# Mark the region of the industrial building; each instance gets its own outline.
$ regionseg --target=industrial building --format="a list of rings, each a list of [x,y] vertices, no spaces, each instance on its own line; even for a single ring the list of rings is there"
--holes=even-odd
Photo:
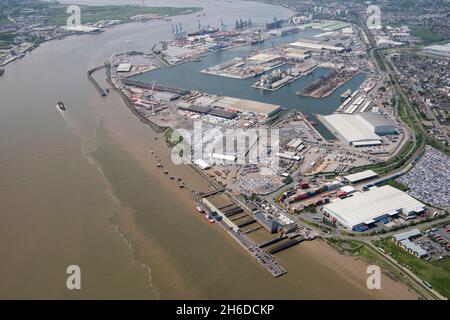
[[[272,234],[278,232],[278,231],[281,226],[277,221],[268,215],[262,212],[258,212],[254,214],[254,216],[258,223],[260,223],[266,230]]]
[[[261,115],[267,118],[271,117],[280,111],[281,111],[281,107],[278,105],[250,100],[242,99],[237,99],[237,101],[229,107],[229,111],[233,111],[235,110],[242,113],[246,114],[250,113],[257,114]]]
[[[348,229],[359,231],[365,230],[373,224],[380,221],[385,221],[391,217],[399,216],[409,216],[423,213],[426,209],[425,205],[403,192],[388,185],[380,187],[373,187],[368,191],[360,193],[356,193],[351,197],[343,199],[336,199],[334,202],[323,207],[324,213],[336,218],[338,222]]]
[[[287,151],[285,152],[277,152],[276,155],[278,157],[290,160],[299,161],[301,160],[301,156],[298,156],[295,152]]]
[[[250,100],[237,98],[226,96],[208,95],[204,93],[192,92],[187,91],[190,95],[185,95],[177,102],[177,107],[182,110],[203,114],[207,114],[228,119],[233,119],[237,117],[237,113],[258,115],[269,118],[282,110],[281,106],[277,105]],[[134,80],[126,80],[125,84],[128,84],[138,86]],[[156,84],[155,89],[156,91],[157,89]]]
[[[184,96],[190,93],[191,92],[190,90],[182,89],[164,85],[149,83],[151,82],[146,82],[138,80],[134,80],[130,77],[127,77],[122,79],[122,83],[125,85],[135,87],[162,92],[171,93],[175,95]]]
[[[207,169],[211,168],[210,164],[205,161],[202,159],[196,159],[195,161],[194,159],[194,164],[198,167],[203,170],[207,170]]]
[[[248,58],[249,61],[255,62],[259,64],[266,63],[276,60],[281,58],[281,56],[276,54],[258,53],[260,54],[257,54]]]
[[[189,104],[184,103],[180,102],[178,105],[178,109],[191,112],[203,114],[208,114],[214,116],[231,120],[237,117],[237,113],[228,111],[218,108],[212,108],[208,106]]]
[[[219,108],[212,108],[209,113],[210,115],[214,116],[231,120],[237,117],[237,114],[234,112],[227,111]]]
[[[289,48],[289,47],[284,49],[287,58],[299,61],[303,61],[311,56],[311,54],[310,50],[306,50],[295,48]],[[306,70],[299,70],[303,72],[304,72],[311,68],[306,68]],[[314,63],[311,61],[306,61],[309,63]]]
[[[198,105],[190,104],[185,104],[179,103],[178,106],[179,109],[187,111],[192,112],[203,114],[207,114],[210,112],[211,108],[212,107]]]
[[[291,47],[298,48],[313,50],[318,51],[326,50],[341,53],[345,51],[345,48],[327,44],[314,40],[310,39],[312,40],[304,41],[297,41],[290,44]]]
[[[127,73],[131,71],[132,67],[133,66],[129,63],[123,63],[119,64],[116,70],[116,72],[123,73]]]
[[[422,236],[422,232],[418,229],[414,229],[403,233],[397,234],[393,236],[393,241],[398,245],[410,253],[420,258],[426,258],[428,255],[427,251],[425,250],[420,246],[411,241]]]
[[[352,115],[338,114],[331,114],[333,115],[324,116],[320,118],[325,126],[335,135],[344,142],[355,147],[364,147],[368,146],[379,145],[382,143],[380,138],[367,123],[367,122],[360,117]]]
[[[279,112],[282,108],[278,105],[243,99],[225,96],[220,97],[216,96],[202,96],[195,99],[195,105],[193,99],[189,102],[183,101],[178,102],[178,107],[184,110],[198,113],[209,114],[229,119],[235,118],[237,112],[245,114],[251,113],[257,115],[261,115],[268,118]]]
[[[234,163],[237,159],[237,158],[236,154],[233,154],[221,152],[214,152],[210,155],[213,159],[227,163]]]
[[[381,115],[377,113],[367,112],[356,115],[344,114],[334,114],[322,117],[321,118],[322,122],[330,131],[347,144],[357,147],[362,147],[378,145],[382,144],[380,135],[384,135],[397,134],[395,123]]]
[[[356,183],[368,180],[374,178],[378,176],[377,173],[372,170],[367,170],[360,172],[344,176],[345,181],[346,181],[353,184]]]
[[[381,115],[377,113],[371,112],[365,112],[360,114],[356,116],[359,117],[366,121],[367,125],[372,129],[375,134],[380,135],[388,135],[397,133],[396,127],[394,122]]]

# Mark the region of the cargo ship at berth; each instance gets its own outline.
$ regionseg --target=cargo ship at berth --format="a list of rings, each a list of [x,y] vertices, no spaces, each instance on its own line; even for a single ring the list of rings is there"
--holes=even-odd
[[[370,92],[376,85],[376,81],[371,80],[367,80],[361,85],[361,89],[366,93]]]
[[[340,95],[341,100],[345,100],[349,98],[351,94],[352,93],[350,89],[347,90]]]
[[[254,38],[251,40],[251,44],[254,45],[262,43],[264,43],[264,39],[262,38]]]
[[[203,28],[194,32],[187,33],[189,34],[187,35],[191,37],[195,36],[199,36],[216,33],[220,30],[219,29],[214,27],[206,27],[208,28]]]

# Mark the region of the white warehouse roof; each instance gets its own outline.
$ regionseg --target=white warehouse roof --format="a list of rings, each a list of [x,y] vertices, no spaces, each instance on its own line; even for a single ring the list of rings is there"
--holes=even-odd
[[[239,99],[236,103],[230,106],[231,109],[236,109],[241,112],[246,113],[250,112],[263,115],[267,117],[269,117],[273,115],[281,110],[281,106],[277,105],[250,100],[243,99]]]
[[[219,160],[222,160],[226,162],[235,162],[237,158],[238,157],[234,154],[218,153],[212,153],[212,158]]]
[[[194,164],[198,166],[200,169],[205,170],[211,168],[211,166],[207,162],[202,159],[196,159],[194,162]]]
[[[257,54],[248,58],[248,60],[249,60],[261,63],[268,62],[280,58],[281,56],[276,54],[272,54],[260,53],[258,54]]]
[[[425,205],[408,195],[408,194],[386,184],[385,186],[374,188],[368,191],[356,194],[350,198],[338,199],[334,202],[324,206],[324,210],[338,220],[341,224],[350,229],[361,224],[369,224],[375,222],[376,219],[385,215],[394,215],[401,212],[406,215],[415,212],[420,212],[425,209]]]
[[[118,72],[130,72],[132,67],[133,66],[129,63],[123,63],[119,64],[116,70]]]
[[[332,114],[321,118],[326,127],[328,128],[336,135],[345,142],[351,145],[355,144],[356,146],[372,145],[381,144],[381,139],[378,135],[374,133],[373,129],[368,125],[366,121],[359,117],[353,115],[339,114]]]
[[[374,126],[389,125],[395,125],[394,122],[381,115],[377,113],[371,112],[363,112],[365,113],[361,113],[357,116],[361,117]]]
[[[416,228],[415,229],[405,232],[397,234],[393,236],[396,241],[400,241],[412,238],[413,237],[421,236],[422,234],[420,230]]]
[[[356,117],[359,117],[366,121],[369,126],[373,131],[375,133],[380,135],[389,134],[394,134],[398,131],[396,131],[396,127],[394,122],[381,115],[377,113],[371,112],[363,112],[365,113],[361,113]]]
[[[310,41],[297,41],[292,43],[289,45],[295,47],[306,48],[316,50],[326,50],[342,52],[346,49],[344,48],[322,43],[317,43]]]
[[[377,177],[377,173],[372,170],[366,170],[364,171],[352,174],[343,177],[346,179],[346,180],[352,183],[359,182],[357,181],[365,180],[370,178]]]

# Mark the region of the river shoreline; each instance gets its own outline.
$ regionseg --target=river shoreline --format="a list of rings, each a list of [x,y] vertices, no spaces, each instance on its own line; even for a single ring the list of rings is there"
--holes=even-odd
[[[353,268],[361,269],[368,266],[368,262],[362,259],[348,256],[339,252],[329,244],[320,240],[316,240],[308,245],[309,249],[318,253],[324,260],[329,262],[324,264],[330,268],[338,266],[342,267],[342,272],[349,275],[346,279],[353,282],[354,285],[361,285],[360,281],[364,283],[365,277],[361,277],[361,273],[355,273]],[[393,278],[390,274],[383,270],[382,277],[386,287],[388,288],[383,294],[384,298],[389,299],[418,299],[417,295],[408,288],[401,282]],[[169,127],[162,127],[148,119],[137,113],[126,96],[115,86],[109,77],[109,73],[107,70],[106,79],[107,83],[111,85],[114,89],[120,95],[123,102],[141,122],[146,124],[156,133],[160,133],[172,129]],[[197,174],[203,181],[211,186],[209,179],[200,172],[191,166],[186,166],[189,167],[193,174]],[[185,198],[192,202],[194,198],[190,195]],[[381,298],[374,292],[373,297]],[[344,270],[342,266],[346,266],[349,270]],[[262,268],[258,265],[255,265],[255,268]],[[292,252],[288,253],[293,255],[297,253]],[[358,283],[353,279],[359,279]],[[304,241],[300,246],[305,245]],[[289,272],[289,265],[286,270]],[[234,242],[232,238],[229,242]],[[237,249],[242,251],[242,247]],[[230,236],[225,234],[226,237]]]
[[[276,256],[289,270],[285,276],[275,279],[268,273],[216,224],[210,225],[195,209],[188,190],[181,189],[156,166],[156,158],[148,152],[152,150],[174,176],[181,177],[193,190],[210,191],[209,185],[187,166],[176,166],[172,163],[163,132],[157,134],[126,109],[121,98],[113,89],[107,97],[101,97],[87,80],[86,71],[101,65],[113,54],[122,51],[122,41],[130,38],[133,51],[145,51],[170,36],[170,25],[163,21],[122,25],[92,37],[86,35],[47,43],[19,62],[8,66],[8,77],[0,77],[0,149],[0,198],[2,202],[0,233],[0,297],[7,299],[324,299],[415,299],[403,286],[396,297],[389,293],[392,280],[382,278],[382,291],[366,289],[366,263],[354,263],[354,258],[343,256],[319,241],[306,242]],[[211,0],[197,0],[208,12],[207,23],[216,24],[222,16],[226,24],[238,17],[253,16],[261,21],[269,21],[274,16],[286,18],[292,13],[277,7],[237,1],[232,4]],[[82,269],[82,290],[68,290],[66,268],[74,263]],[[178,19],[187,28],[196,29],[196,21],[190,15]],[[67,111],[62,113],[54,107],[57,100],[65,101]],[[98,77],[99,84],[106,89],[105,77]],[[181,0],[174,0],[170,3],[179,5]],[[86,0],[104,2],[117,0]]]
[[[30,47],[23,51],[22,54],[25,55],[40,47],[42,44],[56,40],[62,40],[74,36],[82,36],[86,35],[95,36],[99,34],[112,29],[115,27],[128,24],[135,23],[146,23],[157,20],[163,20],[170,19],[173,17],[178,17],[184,15],[190,15],[204,10],[200,6],[200,9],[192,12],[187,13],[183,13],[176,15],[171,16],[171,15],[155,17],[138,20],[131,20],[128,17],[127,19],[102,28],[100,31],[90,32],[74,31],[55,37],[48,39],[41,40],[36,42]],[[9,60],[5,63],[0,64],[1,67],[5,67],[9,64],[15,61],[22,59],[23,56],[18,56],[13,59]]]
[[[113,218],[114,223],[120,228],[121,232],[134,249],[135,259],[143,263],[150,262],[154,282],[162,294],[159,298],[180,299],[188,297],[195,299],[226,298],[233,298],[227,295],[223,296],[218,293],[211,293],[207,295],[198,291],[187,290],[186,280],[182,280],[181,270],[174,264],[168,269],[162,261],[155,265],[154,253],[156,249],[152,243],[157,240],[148,237],[143,231],[142,226],[138,225],[135,214],[130,210],[124,209],[125,212],[117,213]],[[312,242],[305,242],[292,249],[296,251],[284,252],[278,256],[283,265],[288,266],[288,276],[293,276],[297,273],[289,268],[298,257],[309,257],[327,269],[338,271],[341,276],[359,291],[364,290],[366,277],[365,271],[367,263],[361,260],[341,254],[324,242],[316,240]],[[201,223],[203,228],[212,230],[213,236],[221,238],[229,245],[229,249],[238,253],[245,265],[249,262],[257,270],[266,273],[261,266],[247,255],[238,244],[234,241],[219,227],[206,224],[202,216],[194,211],[192,199],[188,192],[180,190],[165,177],[163,173],[155,170],[155,161],[144,152],[138,144],[133,146],[134,142],[122,136],[118,136],[119,143],[135,160],[140,162],[142,166],[149,175],[156,175],[161,182],[181,201],[192,208],[191,213],[181,213],[196,224]],[[360,299],[374,298],[379,299],[417,299],[416,295],[408,290],[401,284],[388,278],[382,274],[383,292],[374,291],[361,295]],[[252,297],[271,298],[289,298],[283,295],[278,296],[272,295],[268,292],[262,292]],[[186,167],[184,180],[189,180],[188,175],[193,175],[192,180],[201,180],[194,172]],[[167,253],[160,252],[157,256],[162,260],[171,261]],[[167,284],[156,281],[162,274],[164,278],[171,279]],[[324,294],[325,299],[335,299],[339,297],[331,294]],[[281,286],[287,280],[292,282],[293,278],[281,279]],[[169,295],[167,286],[177,288],[176,292],[171,290]],[[234,298],[252,298],[244,294]],[[165,160],[168,155],[161,153],[160,158]],[[347,295],[343,293],[342,298],[349,299]],[[319,296],[309,296],[313,299],[319,299]],[[160,145],[164,143],[158,139]],[[147,165],[149,161],[152,165]]]

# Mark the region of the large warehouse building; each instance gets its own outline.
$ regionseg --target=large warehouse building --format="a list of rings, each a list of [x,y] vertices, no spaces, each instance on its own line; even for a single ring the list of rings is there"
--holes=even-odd
[[[373,131],[369,126],[358,117],[353,115],[339,114],[332,114],[321,118],[323,123],[329,130],[345,143],[357,147],[378,145],[381,144],[381,138],[376,134]]]
[[[343,52],[345,51],[345,48],[341,46],[336,46],[324,43],[324,42],[319,41],[311,39],[307,39],[309,40],[297,41],[290,44],[291,47],[308,49],[317,51],[328,50],[328,51]]]
[[[355,147],[361,147],[372,146],[382,144],[382,140],[379,135],[395,134],[397,131],[393,122],[376,113],[368,112],[356,115],[340,114],[334,114],[322,117],[321,119],[325,126],[334,134],[344,142]]]
[[[277,105],[250,100],[236,98],[230,97],[222,97],[210,105],[217,107],[222,108],[228,111],[233,112],[240,112],[246,114],[250,113],[257,114],[261,115],[265,117],[270,117],[281,111],[281,106]]]
[[[381,115],[377,113],[371,112],[365,112],[356,116],[364,120],[365,120],[366,124],[370,127],[375,134],[379,135],[383,135],[396,134],[397,132],[396,127],[394,122]]]
[[[426,206],[402,191],[388,185],[380,187],[375,187],[365,192],[355,194],[351,197],[343,199],[338,199],[332,203],[324,206],[324,212],[333,217],[346,228],[353,230],[363,230],[372,224],[387,218],[399,215],[404,216],[408,216],[421,213],[426,210]]]
[[[368,180],[374,178],[378,176],[377,173],[372,170],[367,170],[360,172],[344,176],[344,179],[350,183],[354,184],[359,182]]]

